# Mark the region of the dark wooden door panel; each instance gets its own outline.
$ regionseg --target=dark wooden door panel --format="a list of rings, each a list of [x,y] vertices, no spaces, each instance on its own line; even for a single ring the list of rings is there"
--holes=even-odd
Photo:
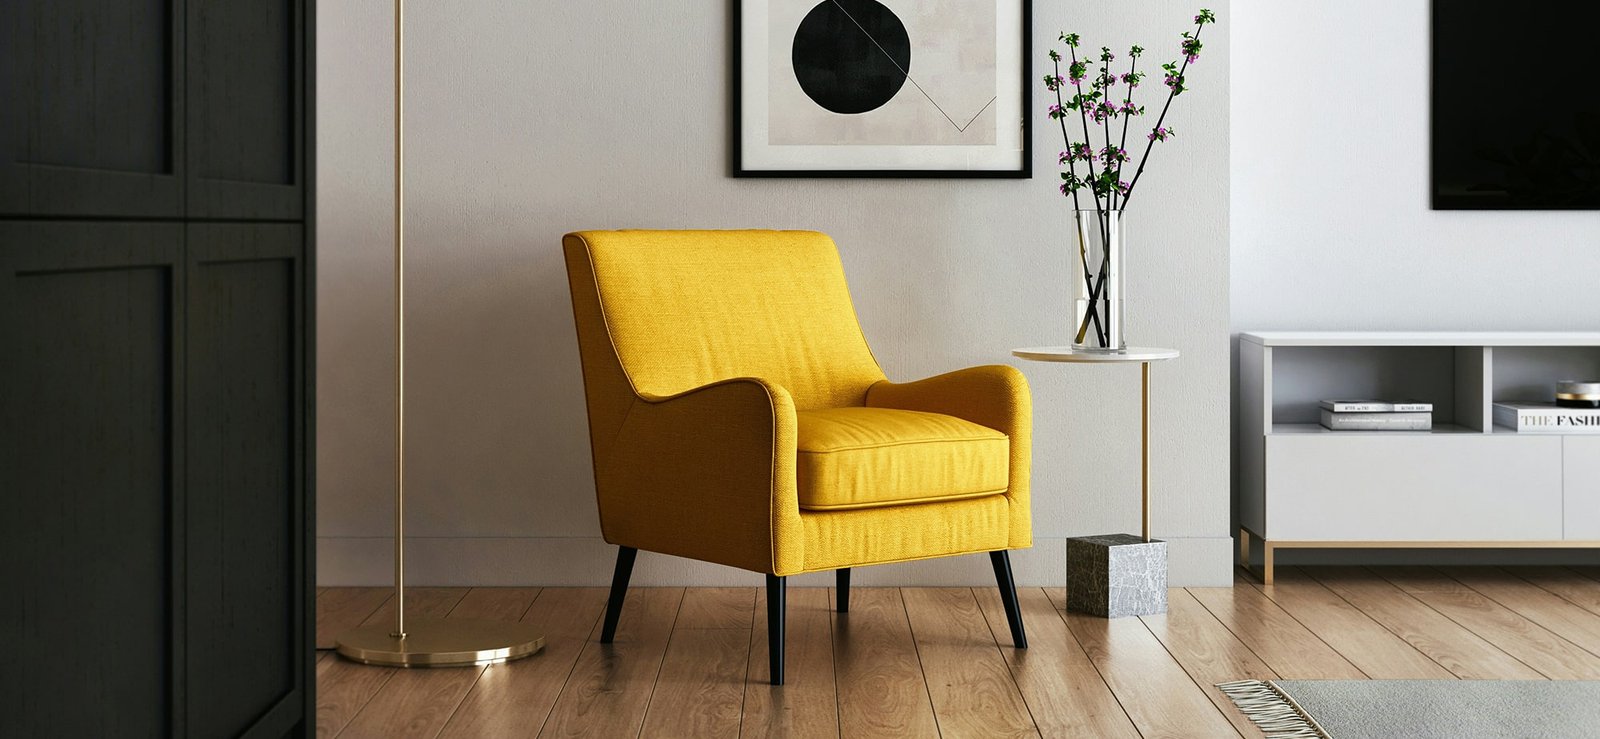
[[[192,736],[229,736],[260,721],[286,700],[298,714],[299,682],[309,657],[305,646],[306,572],[302,554],[307,523],[302,503],[303,441],[302,226],[286,224],[209,224],[188,226],[188,485],[187,489],[188,619],[188,728]]]
[[[0,0],[0,587],[0,736],[309,736],[314,730],[312,458],[311,376],[310,138],[314,0]]]
[[[160,736],[182,729],[168,707],[179,698],[172,667],[183,646],[174,636],[182,596],[169,587],[182,538],[168,514],[182,503],[181,450],[173,440],[182,437],[182,309],[174,301],[183,284],[182,231],[179,225],[2,222],[0,226],[0,436],[0,485],[6,510],[0,517],[0,581],[8,591],[0,610],[0,651],[8,665],[0,671],[0,694],[8,707],[0,713],[0,736]]]
[[[189,147],[188,215],[192,218],[298,220],[303,214],[305,89],[304,4],[301,0],[257,0],[248,3],[225,0],[187,0],[188,143]]]
[[[183,65],[178,53],[180,6],[172,0],[8,0],[0,5],[0,175],[0,215],[28,215],[131,217],[178,217],[182,216]]]

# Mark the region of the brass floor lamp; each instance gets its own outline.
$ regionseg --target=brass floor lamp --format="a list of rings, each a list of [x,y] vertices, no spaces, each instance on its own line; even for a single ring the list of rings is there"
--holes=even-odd
[[[405,614],[404,559],[404,368],[405,364],[404,333],[404,0],[396,0],[394,36],[394,183],[396,374],[396,424],[394,597],[395,623],[360,627],[340,635],[335,642],[340,656],[366,664],[408,667],[433,667],[479,665],[513,660],[541,650],[545,639],[526,624],[470,619],[417,619],[408,623]]]

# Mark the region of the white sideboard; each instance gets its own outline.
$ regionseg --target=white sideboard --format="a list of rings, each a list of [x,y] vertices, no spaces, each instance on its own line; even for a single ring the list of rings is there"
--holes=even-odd
[[[1271,583],[1275,548],[1600,548],[1600,436],[1519,434],[1491,424],[1494,401],[1550,401],[1557,380],[1600,378],[1600,333],[1511,332],[1252,332],[1239,335],[1238,460],[1241,564],[1251,566],[1253,536],[1261,542],[1263,581]],[[1319,426],[1319,401],[1336,398],[1417,399],[1435,404],[1432,432],[1331,431]]]

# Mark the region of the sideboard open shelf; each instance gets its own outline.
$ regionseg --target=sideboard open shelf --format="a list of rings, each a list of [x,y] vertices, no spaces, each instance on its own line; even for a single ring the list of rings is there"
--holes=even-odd
[[[1552,401],[1557,380],[1600,378],[1600,332],[1253,332],[1241,334],[1239,348],[1239,496],[1241,565],[1252,565],[1251,536],[1262,542],[1262,581],[1271,584],[1275,548],[1600,548],[1600,435],[1524,435],[1492,425],[1492,404],[1501,401]],[[1331,431],[1319,426],[1319,401],[1337,398],[1414,399],[1434,403],[1434,430],[1427,432]]]

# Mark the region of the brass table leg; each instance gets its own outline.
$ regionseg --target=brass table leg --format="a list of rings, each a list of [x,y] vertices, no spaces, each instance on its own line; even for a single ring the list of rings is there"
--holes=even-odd
[[[1264,585],[1272,585],[1273,578],[1275,546],[1272,541],[1258,536],[1263,549],[1263,569],[1258,577]],[[1251,532],[1242,526],[1239,529],[1239,566],[1252,575],[1257,574],[1252,570]]]
[[[1147,541],[1151,540],[1150,521],[1149,475],[1149,408],[1150,362],[1141,362],[1141,469],[1142,492],[1141,497],[1142,537]]]

